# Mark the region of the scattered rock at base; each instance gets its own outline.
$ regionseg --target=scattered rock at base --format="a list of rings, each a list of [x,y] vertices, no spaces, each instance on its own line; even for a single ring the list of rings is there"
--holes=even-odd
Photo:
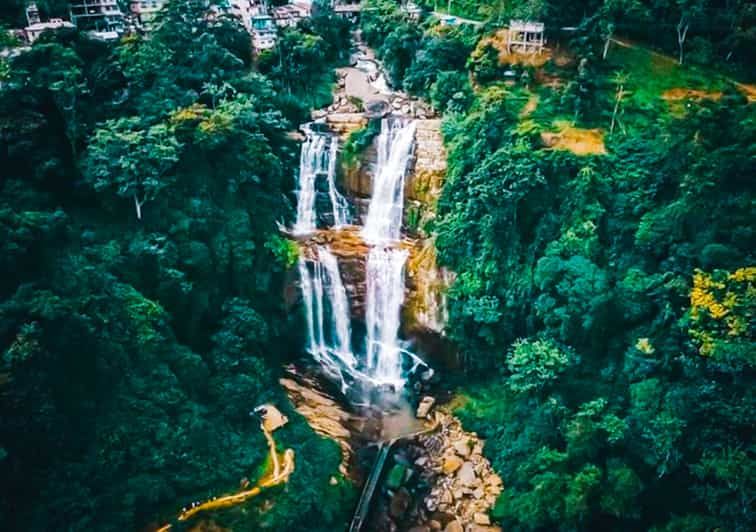
[[[416,417],[421,419],[427,417],[430,411],[435,403],[435,398],[429,396],[425,396],[420,402],[417,409],[416,413]]]
[[[476,524],[483,525],[489,525],[491,524],[489,516],[486,514],[478,512],[473,515],[473,519]]]
[[[449,522],[444,530],[444,532],[464,532],[462,525],[458,522],[458,521],[454,520],[450,522]]]
[[[477,478],[473,464],[470,462],[464,462],[457,473],[457,477],[462,486],[468,487],[472,487],[476,484]]]
[[[468,438],[463,438],[458,440],[453,443],[453,447],[456,453],[461,457],[466,458],[471,454],[471,450]]]
[[[402,518],[412,502],[411,496],[408,490],[404,488],[399,488],[391,499],[389,507],[389,513],[393,518],[398,519]]]
[[[445,457],[443,462],[442,469],[443,473],[448,475],[453,473],[459,470],[462,466],[463,462],[460,458],[455,455],[450,455]]]

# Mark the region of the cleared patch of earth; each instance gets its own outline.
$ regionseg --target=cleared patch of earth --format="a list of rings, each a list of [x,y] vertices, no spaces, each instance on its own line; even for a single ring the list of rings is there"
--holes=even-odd
[[[665,91],[662,95],[662,99],[669,101],[677,101],[690,99],[697,100],[707,99],[718,100],[722,97],[723,93],[720,91],[708,91],[686,88],[673,88]]]
[[[554,124],[559,128],[554,132],[541,132],[541,139],[548,148],[559,150],[566,150],[580,156],[593,155],[601,155],[606,154],[606,148],[604,142],[604,131],[600,129],[589,129],[577,128],[566,122],[558,122]]]
[[[536,109],[538,105],[540,97],[536,94],[531,94],[528,100],[521,111],[519,115],[520,118],[525,118],[532,114]]]
[[[482,47],[489,43],[499,51],[499,65],[512,65],[517,64],[537,67],[541,67],[552,58],[552,50],[545,46],[541,54],[528,54],[510,53],[507,49],[507,39],[509,30],[506,28],[502,28],[492,35],[481,40],[477,47]]]

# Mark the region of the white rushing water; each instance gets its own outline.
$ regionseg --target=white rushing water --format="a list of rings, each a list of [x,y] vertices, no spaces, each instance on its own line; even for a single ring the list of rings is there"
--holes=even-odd
[[[349,211],[347,201],[344,197],[338,190],[336,186],[335,179],[337,169],[338,149],[339,145],[338,136],[331,136],[328,160],[327,181],[332,208],[334,223],[334,227],[338,228],[347,224]]]
[[[400,313],[404,298],[405,281],[404,276],[404,267],[408,254],[406,250],[378,246],[371,249],[368,257],[366,273],[367,290],[366,297],[366,316],[367,336],[366,345],[368,374],[379,384],[390,384],[400,389],[404,383],[402,372],[402,350],[399,341]]]
[[[354,373],[358,364],[351,348],[351,337],[349,307],[345,289],[342,282],[336,257],[326,247],[320,246],[317,249],[318,260],[309,261],[301,256],[299,260],[299,271],[306,316],[308,344],[307,349],[316,361],[328,372],[341,380],[342,388],[346,389],[345,373]]]
[[[338,227],[346,224],[348,220],[348,205],[346,200],[337,189],[335,183],[335,177],[337,168],[338,140],[336,136],[315,131],[308,125],[303,128],[306,134],[306,138],[301,147],[297,197],[297,217],[293,230],[294,234],[301,235],[313,232],[317,226],[316,196],[317,192],[317,180],[319,176],[325,176],[332,210],[334,225]]]
[[[414,144],[415,121],[404,122],[399,120],[383,119],[378,140],[378,160],[373,185],[373,190],[366,221],[362,233],[366,241],[375,243],[400,239],[403,212],[405,175],[410,161]]]
[[[404,186],[405,176],[414,146],[415,122],[383,119],[378,140],[378,160],[373,186],[373,192],[366,221],[362,233],[365,240],[376,245],[369,252],[366,269],[366,320],[367,332],[366,347],[368,372],[376,382],[401,388],[404,383],[402,368],[402,350],[399,339],[400,315],[405,289],[404,268],[408,255],[406,250],[393,247],[401,237],[401,230],[404,201]]]

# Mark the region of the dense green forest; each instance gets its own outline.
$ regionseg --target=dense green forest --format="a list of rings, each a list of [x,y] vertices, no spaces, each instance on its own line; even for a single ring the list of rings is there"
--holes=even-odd
[[[753,443],[756,310],[754,177],[756,173],[756,113],[745,83],[753,81],[756,9],[742,0],[565,0],[419,2],[483,22],[445,26],[426,11],[415,21],[393,0],[364,0],[360,27],[395,88],[427,100],[441,113],[449,171],[435,213],[422,230],[434,236],[440,264],[454,272],[445,334],[458,354],[459,366],[443,372],[442,388],[456,391],[457,417],[486,440],[484,452],[504,481],[492,519],[505,530],[744,531],[755,529],[756,447]],[[317,435],[291,407],[277,381],[283,365],[301,354],[304,341],[300,318],[286,310],[282,295],[298,253],[278,230],[292,221],[298,150],[292,131],[331,99],[334,67],[347,61],[351,28],[325,8],[296,27],[280,31],[275,49],[253,56],[249,35],[232,16],[209,16],[203,0],[174,0],[160,13],[155,32],[103,43],[71,30],[45,34],[26,51],[0,56],[0,522],[3,530],[139,530],[170,522],[183,504],[230,491],[265,468],[267,445],[251,410],[261,403],[275,402],[291,420],[275,434],[278,445],[296,452],[296,472],[286,487],[213,518],[234,530],[342,531],[355,504],[354,485],[339,474],[339,445]],[[500,25],[517,16],[545,21],[550,52],[540,61],[521,61],[502,51]],[[24,1],[11,0],[0,5],[0,28],[22,26]],[[376,120],[346,143],[343,154],[347,163],[378,133]],[[43,17],[64,14],[67,2],[39,0]],[[0,47],[19,45],[1,32]]]
[[[310,58],[267,59],[278,68],[254,68],[248,35],[234,18],[207,18],[201,2],[170,2],[150,39],[130,35],[116,43],[102,43],[73,32],[46,33],[31,49],[6,61],[0,88],[0,353],[0,520],[3,530],[134,530],[163,518],[170,520],[183,504],[232,489],[261,467],[268,449],[251,410],[265,401],[288,405],[276,379],[282,363],[302,349],[279,296],[293,255],[289,244],[278,236],[277,224],[290,218],[299,148],[287,135],[309,110],[310,95],[329,93],[332,65],[344,54],[346,27],[326,13],[286,35],[288,47]],[[330,530],[351,507],[352,488],[332,481],[341,458],[337,444],[316,436],[297,413],[286,411],[292,422],[276,435],[280,445],[293,448],[298,455],[297,472],[270,512],[244,515],[246,526],[283,530]],[[241,515],[231,512],[223,518],[232,521]]]
[[[577,30],[554,38],[569,57],[537,66],[502,62],[489,36],[496,26],[438,26],[432,19],[418,25],[389,1],[373,0],[361,23],[366,38],[378,51],[395,85],[431,100],[444,114],[445,143],[449,152],[449,170],[435,219],[427,230],[436,233],[440,261],[455,272],[447,333],[461,353],[464,375],[455,377],[466,400],[458,412],[465,426],[487,438],[486,452],[505,483],[493,515],[505,530],[751,530],[756,525],[753,510],[756,476],[756,456],[751,433],[754,408],[754,319],[756,271],[754,267],[754,176],[756,172],[756,113],[739,89],[713,72],[676,65],[677,57],[663,60],[646,50],[613,46],[604,59],[605,36],[587,3],[538,2],[547,20],[576,25]],[[596,154],[577,155],[568,149],[546,149],[547,136],[563,128],[601,136]],[[678,101],[662,99],[663,91],[675,87],[720,91],[715,96]],[[482,9],[486,3],[454,3]]]

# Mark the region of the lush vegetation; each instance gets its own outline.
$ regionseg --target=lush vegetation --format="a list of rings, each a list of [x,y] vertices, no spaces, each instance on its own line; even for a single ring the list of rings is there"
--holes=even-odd
[[[489,29],[439,28],[431,18],[417,27],[389,2],[376,0],[377,9],[363,18],[363,29],[389,67],[394,83],[427,98],[445,112],[444,133],[450,161],[447,179],[431,229],[437,234],[439,260],[458,274],[449,292],[450,312],[447,333],[459,348],[463,375],[457,377],[466,402],[458,412],[467,428],[487,438],[486,451],[506,486],[493,514],[506,530],[750,530],[756,525],[753,510],[756,452],[750,435],[754,408],[754,316],[756,275],[753,252],[756,119],[752,105],[731,83],[708,70],[685,67],[640,48],[611,48],[604,59],[605,36],[593,18],[574,21],[579,29],[560,45],[570,53],[539,66],[501,62]],[[576,143],[548,144],[555,131],[593,140],[593,149],[582,155]],[[543,9],[567,25],[570,11],[557,2],[542,2]],[[666,95],[672,89],[700,91],[687,98]]]
[[[756,173],[756,117],[742,90],[720,72],[745,77],[752,65],[754,11],[748,2],[660,1],[455,2],[451,11],[488,20],[482,25],[441,26],[433,16],[414,22],[392,0],[369,0],[361,22],[364,38],[375,48],[395,86],[427,99],[443,114],[449,173],[433,219],[422,230],[436,235],[439,262],[457,273],[449,295],[448,336],[459,349],[460,369],[447,375],[465,401],[457,415],[487,440],[485,452],[505,483],[492,517],[507,530],[752,530],[756,469],[753,426],[755,299],[753,177]],[[253,59],[249,37],[233,17],[205,15],[205,1],[170,1],[154,34],[104,44],[72,31],[45,35],[29,50],[0,57],[0,521],[10,530],[130,530],[172,520],[180,505],[236,489],[241,478],[253,479],[265,466],[266,445],[250,409],[274,401],[292,420],[275,438],[296,453],[296,470],[288,486],[213,518],[242,530],[336,530],[342,528],[355,494],[338,474],[339,448],[316,435],[290,407],[276,382],[280,365],[302,350],[301,329],[278,297],[297,252],[278,235],[277,224],[291,219],[297,149],[287,132],[330,97],[333,65],[347,58],[348,27],[326,11],[281,35],[277,48]],[[543,19],[561,52],[536,63],[502,53],[497,22],[519,16]],[[377,133],[377,121],[351,135],[344,148],[345,163],[358,156]],[[13,0],[0,9],[4,25],[22,24],[23,4]],[[38,2],[45,16],[59,13],[64,2]],[[612,44],[614,36],[640,38],[641,46]],[[2,33],[2,48],[19,44]]]
[[[0,256],[0,520],[5,530],[133,530],[174,517],[183,504],[235,490],[244,476],[254,480],[266,457],[267,446],[251,410],[260,403],[275,402],[291,418],[290,424],[275,435],[280,447],[295,449],[296,469],[287,488],[262,497],[268,499],[216,517],[223,525],[239,521],[246,529],[333,530],[342,526],[352,492],[340,482],[332,483],[341,455],[336,444],[316,436],[290,406],[277,384],[278,367],[303,344],[278,297],[292,259],[292,248],[278,236],[277,223],[290,220],[298,148],[287,134],[307,109],[302,94],[314,91],[343,52],[343,39],[307,63],[308,78],[290,70],[264,76],[253,69],[249,37],[235,18],[207,17],[202,2],[171,2],[161,15],[161,26],[147,39],[132,35],[114,44],[94,41],[74,32],[45,34],[31,49],[7,60],[0,88]],[[289,32],[286,42],[331,39],[317,28],[329,28],[326,13],[317,24]]]
[[[516,2],[504,2],[497,0],[453,0],[449,2],[422,0],[420,4],[429,9],[436,8],[445,13],[450,6],[452,14],[496,25],[507,24],[510,19],[542,20],[556,34],[557,28],[572,27],[588,22],[597,28],[605,41],[615,37],[637,39],[691,61],[723,68],[751,78],[754,74],[754,58],[751,52],[756,41],[756,9],[751,1],[737,0],[722,2],[710,0],[591,0],[580,2],[565,0],[527,0]]]

